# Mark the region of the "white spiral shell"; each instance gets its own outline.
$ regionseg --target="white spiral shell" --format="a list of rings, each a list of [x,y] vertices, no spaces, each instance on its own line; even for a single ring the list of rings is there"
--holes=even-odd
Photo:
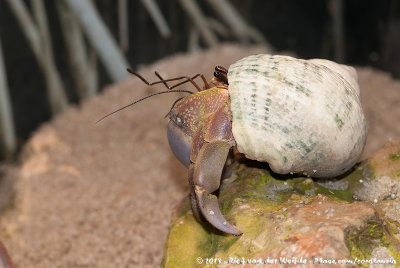
[[[232,131],[239,151],[251,159],[269,163],[272,170],[280,174],[295,173],[302,173],[315,177],[332,177],[342,174],[354,165],[360,156],[366,141],[366,124],[360,101],[360,93],[355,68],[320,59],[304,60],[286,56],[268,55],[252,55],[241,59],[230,66],[228,76],[228,89],[231,100],[232,122]]]

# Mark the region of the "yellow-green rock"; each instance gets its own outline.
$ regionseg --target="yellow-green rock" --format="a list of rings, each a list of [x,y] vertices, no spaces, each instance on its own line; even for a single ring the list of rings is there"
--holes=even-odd
[[[294,263],[312,265],[321,263],[328,264],[337,264],[343,260],[347,266],[368,266],[375,262],[383,262],[395,268],[400,262],[400,158],[395,157],[400,151],[400,141],[390,143],[368,160],[354,167],[352,171],[341,178],[322,181],[304,177],[278,176],[265,169],[250,167],[244,163],[235,165],[233,175],[223,181],[219,196],[221,210],[228,221],[234,224],[244,233],[240,236],[224,235],[206,223],[198,223],[193,217],[187,197],[177,208],[174,213],[164,253],[163,267],[233,267],[239,264],[245,267],[262,267],[267,264],[272,267],[282,264]]]

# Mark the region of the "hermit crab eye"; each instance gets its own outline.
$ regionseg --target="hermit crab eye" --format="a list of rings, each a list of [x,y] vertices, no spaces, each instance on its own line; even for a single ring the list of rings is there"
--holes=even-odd
[[[176,123],[179,127],[180,126],[183,124],[183,121],[181,117],[177,116],[176,119]]]
[[[171,114],[171,117],[170,118],[175,124],[176,125],[179,127],[183,125],[183,121],[184,122],[182,118],[176,114]]]

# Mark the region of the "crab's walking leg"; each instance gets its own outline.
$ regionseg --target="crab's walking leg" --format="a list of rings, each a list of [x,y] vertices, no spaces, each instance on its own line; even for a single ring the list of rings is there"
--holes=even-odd
[[[222,171],[224,167],[231,145],[228,141],[215,141],[210,143],[205,143],[201,148],[194,165],[193,173],[188,175],[193,177],[193,188],[196,198],[197,202],[197,206],[206,220],[216,228],[226,233],[235,235],[239,235],[242,233],[232,225],[225,219],[220,210],[217,197],[212,193],[219,190]]]

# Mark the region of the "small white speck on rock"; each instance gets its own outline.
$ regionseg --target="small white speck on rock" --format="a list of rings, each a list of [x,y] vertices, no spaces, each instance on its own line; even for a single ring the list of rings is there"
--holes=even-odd
[[[214,216],[215,212],[214,214],[214,211],[210,210],[209,213],[210,215]]]

